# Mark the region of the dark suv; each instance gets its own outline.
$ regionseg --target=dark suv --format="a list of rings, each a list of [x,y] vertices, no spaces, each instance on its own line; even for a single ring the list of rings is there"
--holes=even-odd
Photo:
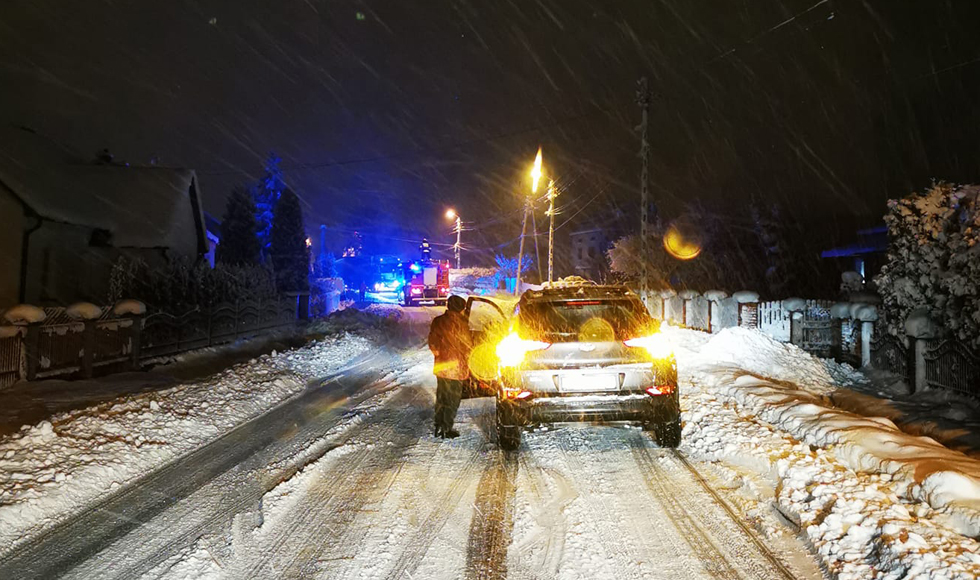
[[[499,361],[499,386],[496,409],[498,436],[501,448],[513,450],[520,446],[521,428],[539,423],[578,421],[635,421],[654,431],[661,446],[674,447],[680,444],[681,428],[675,356],[659,331],[659,322],[651,318],[636,294],[621,286],[574,285],[524,292],[516,309],[510,333],[497,344],[496,351]]]

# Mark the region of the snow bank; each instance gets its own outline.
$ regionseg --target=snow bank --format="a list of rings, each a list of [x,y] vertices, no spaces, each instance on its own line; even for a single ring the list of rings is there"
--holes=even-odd
[[[795,345],[779,342],[756,330],[737,327],[723,329],[700,349],[699,358],[691,362],[696,364],[725,365],[739,368],[763,378],[793,383],[817,393],[828,393],[841,385],[860,383],[866,380],[860,373],[848,365],[815,358]]]
[[[824,394],[838,376],[842,383],[860,378],[852,369],[814,358],[801,350],[777,344],[758,332],[732,328],[714,336],[665,326],[679,360],[684,425],[682,451],[714,462],[739,487],[740,495],[771,504],[796,525],[809,540],[831,575],[839,580],[874,578],[980,578],[980,543],[970,537],[980,534],[977,499],[980,463],[925,438],[903,434],[887,419],[861,417],[832,408]],[[817,379],[805,380],[806,388],[793,382],[807,378],[806,373],[816,373]],[[779,529],[765,529],[768,535],[779,535]]]
[[[50,527],[109,493],[136,480],[164,464],[203,445],[304,390],[309,380],[327,375],[352,358],[376,347],[362,336],[340,333],[289,352],[267,354],[199,381],[162,391],[122,397],[106,404],[56,415],[49,421],[23,427],[21,431],[0,441],[0,557],[31,536]]]
[[[749,375],[738,376],[729,387],[723,387],[727,394],[769,423],[780,427],[808,444],[834,449],[836,456],[857,472],[888,474],[908,483],[907,497],[925,502],[936,509],[949,508],[956,518],[960,532],[970,536],[980,536],[980,462],[943,446],[928,437],[917,437],[903,433],[889,419],[865,417],[830,407],[822,399],[791,385],[774,383]]]

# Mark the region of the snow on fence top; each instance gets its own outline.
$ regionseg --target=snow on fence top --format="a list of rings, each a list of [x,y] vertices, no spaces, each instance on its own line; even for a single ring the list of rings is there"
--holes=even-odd
[[[759,295],[758,293],[746,290],[741,291],[733,293],[733,297],[739,304],[755,303],[759,302]]]
[[[100,307],[88,302],[80,302],[68,306],[65,311],[69,317],[78,320],[97,320],[104,314]]]
[[[719,290],[709,290],[704,293],[705,298],[711,301],[720,301],[725,299],[729,296],[725,291]]]
[[[137,300],[128,299],[119,301],[113,308],[112,313],[118,316],[122,316],[131,315],[135,316],[144,315],[146,312],[146,308],[145,304]]]
[[[46,317],[44,310],[36,306],[25,304],[20,304],[9,309],[4,312],[4,318],[9,322],[15,324],[32,324],[42,322]]]

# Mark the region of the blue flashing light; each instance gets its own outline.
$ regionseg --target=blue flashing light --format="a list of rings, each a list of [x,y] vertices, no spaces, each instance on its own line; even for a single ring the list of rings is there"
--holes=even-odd
[[[411,271],[417,273],[421,271],[421,267],[416,263],[412,263],[410,267]]]

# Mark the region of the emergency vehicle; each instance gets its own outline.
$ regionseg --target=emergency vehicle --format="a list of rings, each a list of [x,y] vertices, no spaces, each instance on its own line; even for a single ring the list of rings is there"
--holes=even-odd
[[[448,261],[438,261],[429,259],[415,261],[405,264],[405,269],[403,291],[403,302],[405,306],[413,306],[423,302],[431,301],[437,304],[445,304],[449,296],[449,275],[450,265]]]

